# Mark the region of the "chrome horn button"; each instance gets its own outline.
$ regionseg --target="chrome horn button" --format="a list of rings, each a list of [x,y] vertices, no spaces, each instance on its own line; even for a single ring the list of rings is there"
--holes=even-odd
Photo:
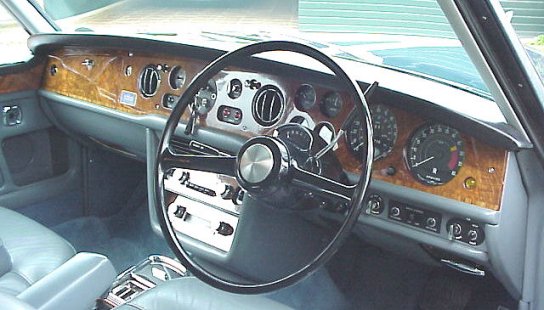
[[[274,165],[274,157],[272,152],[269,147],[261,143],[257,143],[248,147],[241,156],[239,163],[239,173],[241,178],[248,183],[255,184],[262,182],[269,176],[273,169]]]

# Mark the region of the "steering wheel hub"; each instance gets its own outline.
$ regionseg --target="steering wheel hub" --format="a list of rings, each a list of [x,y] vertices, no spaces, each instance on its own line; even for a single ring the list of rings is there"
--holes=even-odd
[[[287,148],[282,141],[276,138],[267,136],[261,136],[249,140],[243,145],[238,154],[237,159],[236,170],[237,180],[240,186],[250,193],[256,196],[266,196],[273,193],[277,193],[286,179],[290,166],[290,156]]]
[[[269,147],[260,143],[255,144],[247,148],[240,158],[239,171],[240,177],[250,184],[257,184],[265,180],[270,174],[274,165],[274,158],[272,152]]]

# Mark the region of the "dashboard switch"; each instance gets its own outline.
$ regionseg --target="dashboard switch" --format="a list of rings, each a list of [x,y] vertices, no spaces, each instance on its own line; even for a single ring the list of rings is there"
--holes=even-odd
[[[223,192],[221,194],[221,198],[225,200],[233,199],[232,198],[235,193],[235,190],[233,186],[226,184],[225,183],[225,188]]]
[[[228,106],[223,105],[221,106],[220,106],[218,110],[217,117],[219,121],[229,123],[235,125],[237,125],[241,123],[242,119],[242,112],[240,109]]]
[[[232,235],[234,231],[233,227],[229,224],[225,222],[220,222],[220,223],[217,229],[216,230],[220,235],[227,236]]]
[[[384,203],[382,197],[376,194],[373,194],[369,196],[367,203],[367,213],[378,215],[382,213],[384,209]]]
[[[392,220],[406,224],[417,228],[422,229],[436,233],[440,233],[442,218],[442,214],[417,207],[416,207],[403,203],[394,200],[390,200],[390,205],[388,218]]]
[[[185,170],[182,174],[182,175],[179,179],[180,184],[183,185],[189,180],[190,176],[189,172],[185,172]]]
[[[458,223],[454,223],[451,228],[452,230],[453,237],[457,239],[458,237],[459,239],[462,235],[463,230],[461,225]]]
[[[174,215],[178,218],[179,218],[183,219],[186,213],[186,208],[181,206],[177,206],[177,208],[175,212],[174,211]]]
[[[485,239],[484,232],[480,224],[464,219],[453,219],[448,222],[448,234],[451,240],[455,240],[469,244],[475,246],[481,244]]]

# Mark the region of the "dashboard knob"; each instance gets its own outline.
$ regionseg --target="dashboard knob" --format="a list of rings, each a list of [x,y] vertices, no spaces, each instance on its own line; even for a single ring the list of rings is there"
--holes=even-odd
[[[452,233],[455,238],[457,238],[461,237],[462,231],[462,226],[458,223],[453,223],[451,227]]]
[[[396,217],[398,217],[399,216],[401,212],[400,208],[396,207],[392,207],[390,211],[390,215]]]
[[[381,214],[383,211],[384,203],[383,205],[383,200],[379,195],[375,194],[370,196],[367,202],[367,211],[371,213],[377,215]]]
[[[475,230],[469,230],[467,234],[469,240],[471,241],[475,241],[477,240],[479,236],[478,237],[478,232]]]
[[[426,222],[427,226],[431,228],[435,228],[437,224],[437,222],[436,218],[432,217],[428,217],[430,218],[427,218]]]

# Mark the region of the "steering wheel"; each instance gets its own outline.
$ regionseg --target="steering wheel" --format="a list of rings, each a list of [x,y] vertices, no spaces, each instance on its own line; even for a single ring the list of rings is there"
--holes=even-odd
[[[183,265],[199,279],[217,288],[230,292],[246,294],[269,292],[292,284],[310,274],[330,259],[350,233],[362,209],[364,196],[369,182],[373,155],[372,130],[369,110],[363,94],[357,83],[345,73],[337,63],[325,54],[305,44],[285,41],[268,41],[248,45],[223,55],[208,65],[194,78],[177,103],[168,119],[159,144],[155,168],[155,203],[158,219],[165,238],[172,250]],[[314,59],[327,67],[335,75],[338,82],[352,98],[356,111],[360,115],[365,134],[365,150],[361,159],[362,167],[358,181],[347,184],[304,169],[293,159],[285,142],[273,136],[260,136],[248,139],[235,156],[223,155],[214,156],[206,155],[177,155],[172,149],[171,141],[181,118],[196,94],[207,82],[222,70],[232,65],[246,62],[258,54],[278,51],[297,53]],[[220,274],[214,269],[205,267],[179,240],[168,215],[166,193],[164,181],[169,170],[175,168],[187,169],[235,177],[241,188],[247,192],[246,198],[258,202],[262,202],[273,212],[284,212],[282,207],[271,202],[293,199],[297,192],[307,192],[337,200],[344,200],[347,207],[338,225],[338,229],[320,250],[301,266],[292,271],[271,280],[250,282],[233,280]],[[303,211],[290,210],[295,213]]]

